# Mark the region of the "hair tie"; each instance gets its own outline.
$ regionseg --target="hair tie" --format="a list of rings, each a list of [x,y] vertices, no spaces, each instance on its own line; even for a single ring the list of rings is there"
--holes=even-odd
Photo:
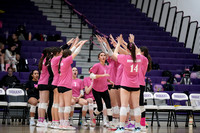
[[[42,57],[44,56],[43,52],[42,55],[41,53]]]

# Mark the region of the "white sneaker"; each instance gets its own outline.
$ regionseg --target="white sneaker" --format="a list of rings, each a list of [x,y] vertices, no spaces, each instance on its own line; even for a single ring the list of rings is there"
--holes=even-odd
[[[84,120],[83,122],[82,120],[82,125],[84,126],[88,126],[88,123]]]
[[[47,125],[48,128],[51,128],[52,124],[54,123],[52,122],[48,122]]]
[[[49,124],[45,121],[41,122],[38,122],[36,126],[41,127],[47,127],[48,125]]]
[[[70,119],[69,124],[70,122],[70,126],[73,126],[73,119]]]
[[[95,127],[96,125],[92,120],[90,123],[90,127]]]
[[[59,129],[59,124],[60,123],[56,122],[54,123],[54,127],[51,128],[58,129]]]
[[[53,128],[55,126],[55,122],[52,122],[50,126],[48,127]]]
[[[103,126],[105,127],[109,126],[108,125],[107,121],[103,121]]]
[[[65,127],[64,125],[62,129],[67,130],[76,130],[76,128],[69,125],[65,125]]]
[[[41,122],[37,121],[36,127],[37,126],[38,128],[41,124]]]
[[[28,125],[32,126],[35,126],[36,125],[35,121],[30,119],[30,124]]]
[[[146,126],[141,126],[141,131],[146,132],[147,128],[146,130]]]

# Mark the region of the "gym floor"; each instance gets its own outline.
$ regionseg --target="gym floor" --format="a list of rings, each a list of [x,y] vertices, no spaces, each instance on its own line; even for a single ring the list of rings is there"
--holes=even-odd
[[[113,132],[102,126],[98,126],[92,129],[88,127],[86,127],[76,126],[77,130],[75,131],[71,131],[54,129],[38,127],[33,126],[23,125],[21,123],[17,122],[13,122],[13,123],[9,125],[5,124],[5,125],[0,124],[0,133],[108,133]],[[200,133],[200,123],[198,122],[196,123],[197,127],[195,128],[189,127],[185,127],[185,123],[183,122],[179,122],[179,127],[177,127],[177,128],[172,125],[172,127],[168,127],[166,126],[166,122],[160,122],[161,126],[159,127],[158,128],[156,122],[152,128],[151,126],[147,129],[147,133]],[[130,133],[130,131],[125,131],[125,133]],[[75,125],[77,125],[76,122]],[[1,119],[0,122],[1,124]]]

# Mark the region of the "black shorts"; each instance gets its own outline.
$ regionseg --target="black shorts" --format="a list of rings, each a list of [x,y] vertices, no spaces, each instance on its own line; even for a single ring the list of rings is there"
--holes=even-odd
[[[51,85],[47,85],[49,86],[49,90],[53,91],[56,87],[57,89],[57,86]]]
[[[122,87],[119,85],[115,85],[115,87],[114,88],[118,90],[119,89]]]
[[[112,85],[108,85],[108,90],[109,90],[113,89]]]
[[[48,85],[44,85],[40,84],[39,86],[38,84],[38,90],[41,91],[49,91],[49,86]]]
[[[123,86],[120,87],[130,92],[133,91],[139,91],[141,89],[139,88],[135,88]]]
[[[39,97],[40,96],[32,95],[28,95],[28,100],[32,97],[37,99],[38,101]]]
[[[65,87],[58,87],[58,92],[60,93],[64,93],[68,91],[73,90]]]

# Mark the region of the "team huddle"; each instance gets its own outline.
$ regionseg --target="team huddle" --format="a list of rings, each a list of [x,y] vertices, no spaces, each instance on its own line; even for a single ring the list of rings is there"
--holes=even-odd
[[[47,108],[51,111],[48,112],[48,119],[51,123],[50,127],[58,129],[73,130],[77,129],[73,125],[73,116],[75,103],[82,106],[82,121],[81,119],[82,126],[96,127],[96,118],[103,113],[103,115],[108,117],[104,117],[104,124],[108,129],[115,130],[115,132],[122,132],[125,130],[130,130],[138,132],[146,129],[145,117],[144,100],[143,95],[145,88],[145,76],[146,72],[151,70],[151,58],[146,47],[137,47],[134,42],[134,37],[131,33],[128,39],[128,43],[124,41],[122,34],[115,39],[110,34],[109,41],[107,38],[96,35],[102,51],[98,55],[99,63],[94,64],[93,66],[89,68],[90,77],[86,77],[82,80],[78,78],[78,69],[75,67],[71,67],[73,60],[79,53],[82,47],[88,40],[79,41],[78,37],[67,42],[67,48],[52,47],[44,49],[39,64],[40,77],[38,83],[39,96],[38,112],[38,120],[36,126],[46,126],[45,116]],[[36,112],[36,106],[31,105],[30,112],[31,117],[34,117],[34,113]],[[90,123],[87,122],[85,117],[89,109]],[[35,125],[34,119],[30,119],[30,124]],[[94,110],[94,104],[98,106]],[[115,49],[111,49],[111,44]],[[130,114],[130,120],[128,119]]]

